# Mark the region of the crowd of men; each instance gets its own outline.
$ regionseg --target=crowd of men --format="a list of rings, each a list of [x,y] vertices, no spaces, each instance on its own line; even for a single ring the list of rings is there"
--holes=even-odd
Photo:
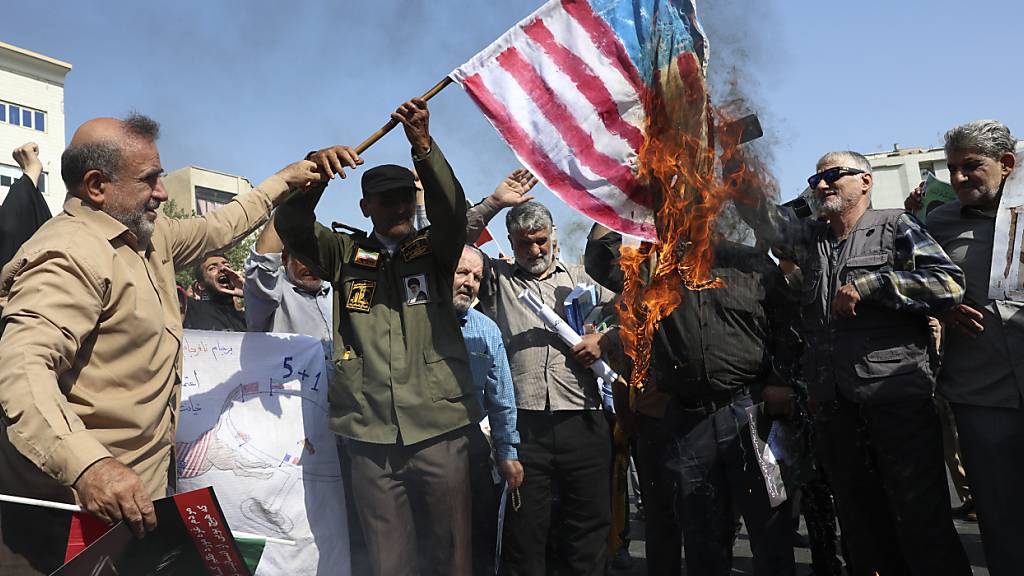
[[[794,575],[795,521],[801,511],[807,520],[815,574],[962,575],[972,571],[952,521],[936,395],[951,407],[990,574],[1014,574],[1024,566],[1024,548],[1014,545],[1014,519],[1023,517],[1024,443],[1021,303],[987,297],[995,221],[1003,186],[1015,166],[1015,140],[998,121],[974,121],[946,132],[945,149],[956,200],[931,211],[923,224],[907,211],[871,209],[872,169],[865,157],[851,150],[826,153],[808,181],[818,201],[817,213],[802,216],[754,191],[736,207],[757,238],[753,246],[716,235],[712,272],[726,288],[682,291],[681,303],[656,327],[648,385],[638,393],[617,382],[610,402],[589,366],[603,358],[628,375],[616,322],[621,235],[595,225],[581,265],[561,260],[552,213],[529,194],[537,179],[518,169],[481,201],[472,205],[430,131],[426,102],[415,98],[394,112],[411,146],[413,169],[388,164],[362,171],[360,207],[372,230],[317,223],[314,211],[330,181],[360,168],[364,161],[347,145],[316,150],[206,217],[172,220],[158,213],[165,199],[155,121],[140,115],[89,120],[76,131],[61,160],[68,196],[61,213],[50,218],[36,189],[39,150],[30,144],[14,152],[25,172],[4,201],[0,282],[0,493],[74,503],[107,522],[126,521],[140,538],[156,524],[152,500],[174,492],[182,328],[307,334],[320,339],[332,368],[329,426],[339,439],[353,532],[371,575],[605,574],[622,533],[613,521],[613,431],[630,435],[644,520],[648,574],[729,575],[740,518],[748,531],[756,575]],[[0,556],[26,574],[48,574],[62,563],[69,525],[46,510],[2,503]],[[595,285],[596,304],[612,320],[569,347],[519,300],[525,289],[562,315],[565,297],[579,284]],[[782,463],[789,498],[773,506],[752,440],[750,413],[786,428],[799,456]],[[472,245],[503,210],[513,255],[493,259]],[[242,271],[232,269],[223,252],[263,224]],[[175,271],[193,267],[195,285],[176,286]],[[499,500],[508,499],[497,553]]]

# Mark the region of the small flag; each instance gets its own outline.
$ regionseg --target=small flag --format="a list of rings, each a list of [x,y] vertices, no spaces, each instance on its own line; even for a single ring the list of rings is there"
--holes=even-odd
[[[286,453],[284,457],[283,461],[295,465],[299,465],[300,461],[301,455],[297,456],[294,456],[290,454]]]
[[[480,247],[493,240],[493,237],[488,228],[484,227],[478,238],[474,243],[475,247]]]

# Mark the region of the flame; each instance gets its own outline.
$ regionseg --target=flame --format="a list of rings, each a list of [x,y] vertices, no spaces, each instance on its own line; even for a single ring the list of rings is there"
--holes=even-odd
[[[619,307],[619,317],[624,348],[634,363],[630,385],[641,389],[646,381],[650,365],[652,337],[659,321],[669,315],[681,302],[684,286],[691,291],[724,287],[724,282],[711,274],[716,218],[728,200],[743,200],[740,190],[750,190],[751,178],[760,179],[754,171],[743,169],[736,135],[724,135],[717,152],[715,144],[715,124],[721,126],[730,119],[726,112],[711,107],[701,69],[691,53],[684,53],[655,79],[654,88],[644,98],[647,121],[645,141],[639,152],[638,178],[656,200],[656,224],[660,243],[621,249],[620,264],[624,273],[624,288]],[[721,166],[731,167],[724,178]]]

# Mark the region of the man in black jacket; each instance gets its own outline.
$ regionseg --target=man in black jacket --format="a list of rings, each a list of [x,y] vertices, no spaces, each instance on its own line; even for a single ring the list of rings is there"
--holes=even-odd
[[[773,508],[752,447],[747,409],[753,406],[752,393],[765,397],[765,409],[770,416],[789,417],[793,409],[793,393],[773,371],[773,361],[785,347],[788,334],[782,321],[786,314],[781,272],[765,251],[722,239],[715,243],[712,275],[724,281],[725,287],[694,291],[684,288],[681,302],[674,311],[660,322],[652,341],[651,383],[672,398],[662,422],[668,437],[662,472],[676,492],[675,511],[682,527],[687,573],[727,576],[731,570],[736,512],[743,515],[750,538],[756,575],[794,575],[795,565],[791,542],[791,504],[788,500]]]

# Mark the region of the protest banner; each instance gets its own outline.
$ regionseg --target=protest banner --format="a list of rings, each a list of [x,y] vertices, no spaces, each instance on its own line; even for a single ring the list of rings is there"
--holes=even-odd
[[[268,543],[255,575],[263,574],[330,575],[346,576],[350,573],[346,509],[335,435],[328,428],[328,375],[321,341],[307,336],[276,334],[185,331],[183,341],[184,363],[180,421],[177,434],[176,459],[179,491],[214,485],[229,524],[237,530],[294,540],[295,547]]]

